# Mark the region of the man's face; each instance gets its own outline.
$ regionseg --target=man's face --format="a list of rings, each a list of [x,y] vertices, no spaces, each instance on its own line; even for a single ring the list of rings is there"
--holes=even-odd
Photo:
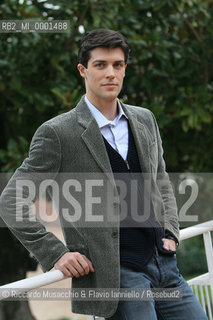
[[[92,50],[90,59],[88,61],[87,69],[81,64],[78,65],[78,69],[81,75],[85,80],[86,92],[88,99],[95,105],[102,102],[107,101],[112,101],[116,99],[121,90],[125,74],[125,70],[126,66],[124,58],[124,54],[121,48],[103,48],[99,47]]]

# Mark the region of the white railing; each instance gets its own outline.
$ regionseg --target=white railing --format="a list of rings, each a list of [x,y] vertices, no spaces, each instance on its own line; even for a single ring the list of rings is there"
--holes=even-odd
[[[213,320],[213,314],[212,310],[213,302],[213,251],[212,244],[211,231],[213,231],[213,220],[197,225],[192,227],[186,228],[180,231],[180,240],[182,241],[189,238],[203,234],[206,257],[207,260],[208,272],[204,274],[192,279],[188,281],[198,299],[209,318],[209,320]],[[0,300],[4,300],[4,299],[9,297],[12,291],[14,295],[14,289],[17,293],[21,292],[25,292],[65,279],[65,277],[60,270],[53,270],[33,277],[14,282],[0,287]],[[87,320],[92,320],[95,318],[92,316],[87,316]],[[5,297],[2,293],[6,291],[7,293]],[[98,320],[104,319],[102,318],[94,317]]]
[[[213,309],[212,311],[213,305],[213,253],[212,242],[211,231],[213,231],[213,220],[200,224],[181,230],[180,235],[180,239],[183,240],[188,239],[192,237],[197,236],[202,234],[203,236],[205,250],[208,270],[208,272],[204,274],[189,280],[188,283],[194,292],[196,296],[200,302],[203,308],[208,316],[209,320],[213,320]]]

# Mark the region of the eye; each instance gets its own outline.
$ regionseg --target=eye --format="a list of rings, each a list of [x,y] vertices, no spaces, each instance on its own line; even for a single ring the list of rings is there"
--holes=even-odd
[[[117,68],[120,68],[124,66],[124,63],[122,62],[117,62],[113,65]]]
[[[100,62],[100,63],[95,64],[95,68],[96,67],[100,68],[104,66],[104,63]]]

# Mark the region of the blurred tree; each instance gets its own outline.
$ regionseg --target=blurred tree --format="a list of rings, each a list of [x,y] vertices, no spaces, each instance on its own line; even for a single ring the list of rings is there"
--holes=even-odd
[[[36,128],[44,121],[74,107],[85,90],[76,68],[78,47],[83,33],[92,29],[101,27],[119,30],[127,37],[131,47],[131,55],[123,89],[120,98],[125,102],[148,108],[154,112],[160,127],[168,171],[212,172],[212,141],[213,129],[212,125],[213,107],[213,52],[212,48],[213,28],[213,5],[211,0],[105,0],[73,0],[69,2],[62,0],[58,1],[48,0],[40,1],[11,0],[0,3],[0,19],[70,19],[71,27],[69,33],[0,33],[0,124],[1,128],[0,143],[0,164],[2,172],[14,171],[27,155],[28,145]],[[2,231],[0,238],[2,244]]]
[[[163,139],[168,171],[174,171],[178,172],[187,171],[197,172],[202,171],[211,172],[212,168],[211,138],[213,129],[211,124],[213,111],[213,92],[212,79],[213,75],[211,39],[213,35],[212,20],[213,3],[209,0],[193,0],[171,1],[162,0],[142,1],[116,0],[112,1],[104,0],[80,1],[74,0],[69,4],[62,0],[55,5],[54,1],[25,1],[10,1],[0,5],[0,14],[2,19],[25,19],[29,18],[38,19],[69,19],[71,23],[71,31],[65,34],[35,33],[11,33],[1,34],[0,51],[0,90],[1,96],[0,117],[2,133],[0,137],[0,148],[7,152],[0,153],[0,160],[6,171],[13,170],[19,153],[22,158],[26,151],[26,141],[30,141],[33,133],[38,126],[47,119],[74,107],[84,90],[76,68],[78,47],[80,39],[83,33],[94,28],[105,27],[121,30],[128,38],[132,50],[123,90],[120,97],[126,102],[149,108],[154,112],[158,121]],[[14,154],[14,160],[10,152],[12,144],[17,144],[18,150]]]

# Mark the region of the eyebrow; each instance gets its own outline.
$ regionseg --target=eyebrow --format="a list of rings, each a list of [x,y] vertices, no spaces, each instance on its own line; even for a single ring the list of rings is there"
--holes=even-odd
[[[91,63],[94,64],[98,62],[100,63],[101,62],[106,62],[106,60],[96,60]],[[113,62],[115,63],[122,62],[126,63],[125,62],[124,60],[117,60],[115,61]]]

